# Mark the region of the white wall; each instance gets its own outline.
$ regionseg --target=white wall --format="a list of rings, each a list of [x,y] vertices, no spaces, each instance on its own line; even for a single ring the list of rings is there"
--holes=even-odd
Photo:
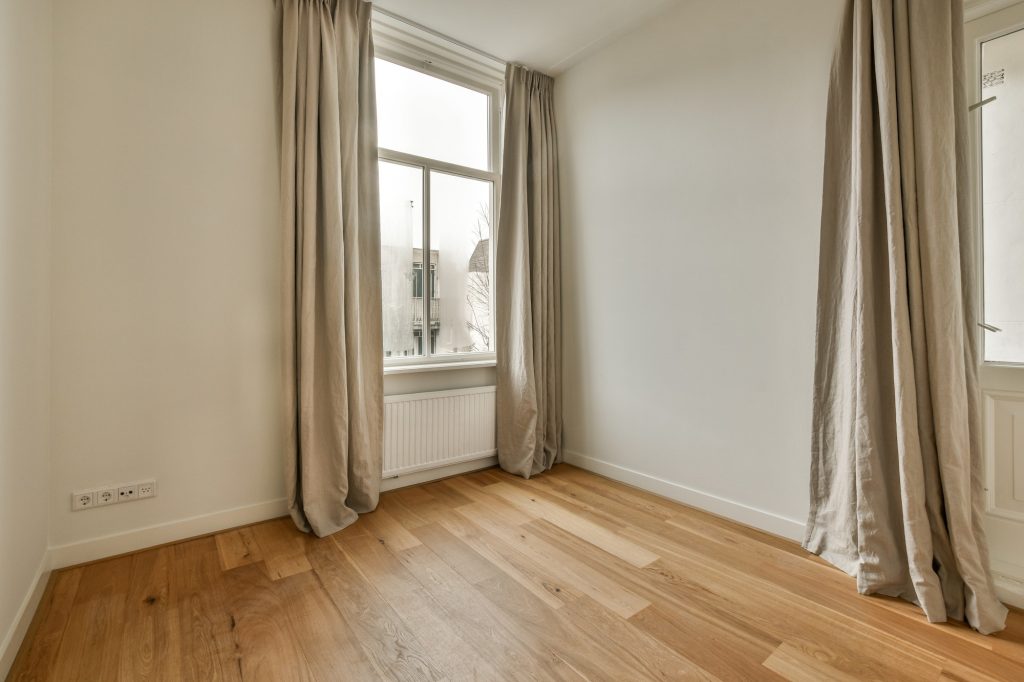
[[[274,2],[245,0],[179,0],[155,3],[132,0],[82,0],[58,5],[54,20],[54,350],[52,541],[57,566],[283,513],[283,472],[281,251],[274,54],[277,39]],[[149,478],[158,479],[159,493],[155,499],[72,513],[68,502],[71,491]],[[389,376],[384,387],[389,394],[493,384],[493,369]]]
[[[841,0],[689,0],[578,64],[556,80],[564,213],[564,266],[566,447],[579,461],[599,467],[604,462],[707,494],[706,501],[722,498],[783,518],[772,530],[797,533],[806,515],[821,179],[828,72],[842,5]],[[730,504],[711,505],[728,513]]]
[[[273,3],[247,0],[140,2],[133,0],[82,0],[59,4],[54,17],[53,441],[52,542],[57,545],[279,499],[285,495],[282,473],[280,248]],[[152,477],[158,479],[159,495],[155,499],[72,513],[68,496],[73,490]]]
[[[26,608],[31,613],[33,586],[44,566],[48,532],[49,458],[48,425],[50,405],[50,288],[49,281],[51,150],[50,118],[51,98],[51,9],[48,0],[1,0],[0,5],[0,677],[4,676],[23,631],[17,629],[19,613]]]

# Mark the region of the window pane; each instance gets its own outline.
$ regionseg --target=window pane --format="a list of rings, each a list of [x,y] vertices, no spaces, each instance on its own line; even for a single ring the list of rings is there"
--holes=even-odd
[[[422,355],[422,328],[423,317],[422,280],[416,281],[416,270],[422,271],[422,221],[423,217],[422,172],[420,168],[380,161],[381,254],[384,356],[388,358]]]
[[[491,268],[490,230],[492,185],[488,182],[431,171],[430,182],[430,225],[431,259],[438,264],[431,304],[438,311],[439,325],[432,347],[440,354],[489,351],[491,347]]]
[[[1024,363],[1024,127],[1021,123],[1024,112],[1024,31],[1018,31],[984,43],[982,49],[982,98],[997,97],[996,101],[982,107],[984,241],[984,299],[985,322],[1000,328],[1002,332],[985,332],[985,357],[987,361]]]
[[[487,95],[381,59],[376,59],[376,76],[378,127],[378,143],[381,148],[394,150],[483,170],[488,169],[488,119],[489,99]]]

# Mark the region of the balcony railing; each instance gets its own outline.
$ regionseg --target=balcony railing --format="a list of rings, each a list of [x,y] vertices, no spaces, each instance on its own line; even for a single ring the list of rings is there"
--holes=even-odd
[[[422,298],[413,298],[413,322],[414,328],[422,329],[423,321],[423,311]],[[431,327],[438,327],[440,317],[439,313],[440,305],[440,298],[431,298],[430,303],[431,312],[430,319]]]

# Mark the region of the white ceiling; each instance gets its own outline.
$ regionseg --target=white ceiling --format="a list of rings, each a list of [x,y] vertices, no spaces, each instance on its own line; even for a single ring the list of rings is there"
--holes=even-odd
[[[375,0],[375,6],[506,61],[518,62],[552,75],[566,69],[589,52],[638,26],[680,0]]]

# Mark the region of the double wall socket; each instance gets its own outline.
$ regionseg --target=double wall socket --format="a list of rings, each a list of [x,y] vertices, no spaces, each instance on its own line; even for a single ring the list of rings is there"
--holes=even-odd
[[[72,510],[76,511],[95,507],[132,501],[138,499],[150,498],[156,496],[157,488],[155,479],[141,482],[100,488],[72,493]]]

